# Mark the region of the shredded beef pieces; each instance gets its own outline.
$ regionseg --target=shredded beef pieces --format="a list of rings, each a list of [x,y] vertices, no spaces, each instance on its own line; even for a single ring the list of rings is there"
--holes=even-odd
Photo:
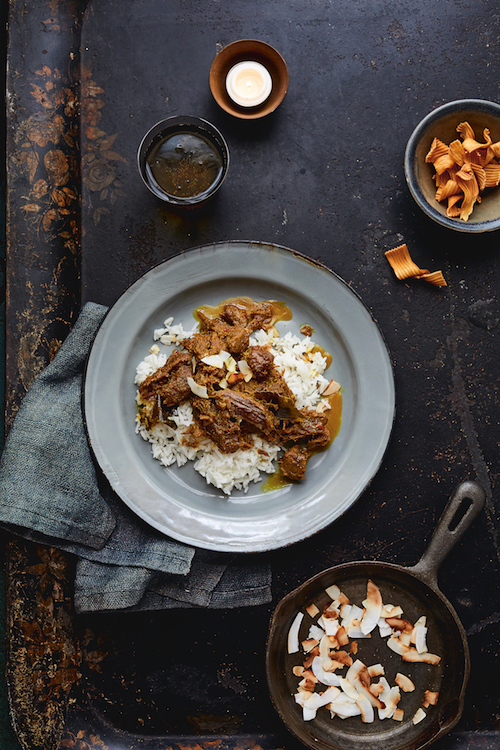
[[[193,410],[194,418],[197,424],[202,430],[217,446],[222,453],[233,453],[240,449],[246,450],[251,448],[252,444],[248,437],[243,431],[239,420],[231,419],[227,412],[220,410],[217,406],[215,400],[202,398],[195,396],[191,400]]]
[[[254,376],[257,380],[261,380],[267,377],[270,373],[273,367],[273,356],[266,347],[260,346],[250,346],[246,352],[244,357],[248,364]]]
[[[195,423],[185,437],[190,446],[194,446],[205,436],[209,437],[223,453],[233,453],[240,449],[246,450],[252,448],[251,434],[258,434],[268,442],[291,445],[280,459],[280,470],[283,476],[295,481],[303,479],[308,459],[312,451],[326,447],[330,439],[325,417],[317,412],[297,409],[293,395],[280,373],[274,366],[273,356],[266,346],[249,346],[249,338],[252,331],[262,328],[266,330],[273,324],[273,307],[271,303],[255,304],[253,308],[228,302],[223,308],[219,317],[211,318],[198,309],[200,331],[180,343],[187,351],[174,350],[163,367],[145,379],[139,388],[142,421],[150,428],[159,422],[168,423],[170,410],[190,398]],[[247,383],[240,372],[233,380],[228,376],[229,387],[223,388],[220,384],[227,375],[226,371],[200,362],[205,357],[219,353],[227,350],[236,360],[245,359],[253,375]],[[188,384],[188,377],[194,378],[199,386],[206,386],[207,398],[194,395]]]
[[[238,392],[233,391],[228,389],[224,391],[216,398],[216,402],[221,411],[227,410],[230,417],[246,422],[257,430],[265,435],[270,442],[276,442],[277,434],[274,423],[274,417],[271,411],[251,396]]]
[[[288,449],[279,461],[280,471],[283,476],[295,481],[302,479],[305,475],[306,467],[309,456],[309,451],[301,445],[295,445]]]
[[[246,326],[240,323],[232,324],[220,318],[211,318],[205,315],[202,311],[198,311],[198,316],[200,320],[200,333],[210,331],[216,334],[222,343],[225,350],[233,354],[240,354],[248,347],[251,330],[248,330]]]
[[[158,396],[163,407],[166,408],[177,405],[189,397],[191,391],[186,378],[192,375],[191,358],[189,354],[175,350],[168,359],[164,366],[145,379],[139,388],[139,393],[142,400],[146,401],[153,398],[158,401]]]

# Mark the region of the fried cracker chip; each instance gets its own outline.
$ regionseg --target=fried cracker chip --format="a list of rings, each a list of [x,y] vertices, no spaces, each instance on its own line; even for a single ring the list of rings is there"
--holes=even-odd
[[[398,279],[402,280],[410,278],[422,279],[436,286],[446,286],[447,284],[441,271],[434,272],[432,273],[426,269],[419,268],[412,260],[406,244],[402,244],[396,248],[386,251],[385,255],[395,274]]]
[[[461,192],[455,195],[449,196],[448,201],[448,205],[446,213],[450,218],[458,218],[460,215],[460,210],[461,210],[459,205],[456,205],[463,199],[463,195]]]
[[[465,150],[462,143],[459,139],[457,139],[449,144],[449,153],[452,158],[456,164],[460,167],[462,166],[465,160]]]
[[[426,157],[426,162],[434,163],[433,164],[437,174],[441,174],[449,168],[453,167],[454,161],[452,157],[449,153],[449,147],[437,138],[434,138],[429,152]]]
[[[466,221],[472,212],[474,204],[479,194],[479,186],[473,169],[471,163],[466,163],[458,173],[454,176],[457,182],[464,194],[460,214],[460,218]]]
[[[499,185],[500,181],[500,163],[492,161],[484,167],[484,170],[486,178],[485,183],[485,187],[495,187]]]
[[[434,138],[425,160],[434,165],[436,188],[435,198],[439,202],[448,200],[446,215],[451,218],[458,218],[464,221],[468,220],[475,204],[481,202],[481,192],[488,188],[497,187],[500,183],[500,164],[497,165],[496,158],[500,159],[500,141],[493,144],[488,127],[483,130],[484,143],[477,141],[474,130],[467,121],[458,124],[456,129],[462,139],[453,141],[448,146],[438,138]]]
[[[435,196],[437,201],[441,201],[454,195],[458,195],[461,197],[462,190],[459,185],[455,179],[448,179],[445,183],[437,187],[436,194]]]

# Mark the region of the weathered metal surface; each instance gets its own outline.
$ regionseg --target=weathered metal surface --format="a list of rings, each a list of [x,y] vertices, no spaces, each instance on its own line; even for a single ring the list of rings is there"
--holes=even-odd
[[[464,478],[476,478],[488,492],[485,512],[443,565],[439,583],[467,629],[473,670],[458,730],[435,745],[442,750],[498,747],[498,694],[483,677],[498,668],[500,627],[497,469],[499,409],[499,234],[471,237],[439,228],[419,212],[404,183],[403,151],[413,127],[432,107],[459,97],[497,99],[500,68],[499,19],[494,3],[428,1],[420,6],[401,0],[389,4],[372,0],[306,3],[275,0],[101,2],[34,2],[28,7],[10,0],[8,191],[7,424],[11,421],[26,390],[68,331],[83,299],[110,304],[125,287],[155,263],[191,246],[224,239],[276,241],[328,264],[360,294],[379,323],[390,350],[396,378],[397,412],[393,435],[379,474],[351,511],[314,538],[272,554],[274,602],[313,573],[341,561],[369,558],[410,565],[419,558],[453,487]],[[74,616],[71,606],[71,561],[54,551],[11,540],[8,546],[9,686],[16,731],[25,748],[220,750],[297,748],[270,706],[264,675],[263,652],[271,605],[242,612],[175,612]],[[143,187],[135,166],[135,153],[143,133],[162,116],[193,113],[214,122],[228,140],[231,156],[230,174],[216,199],[203,210],[184,216],[170,212]],[[236,121],[217,107],[208,88],[208,70],[218,48],[240,37],[262,38],[280,50],[289,66],[290,90],[274,115],[252,123]],[[420,267],[442,269],[449,286],[438,290],[422,282],[397,282],[382,253],[404,241]],[[186,647],[180,652],[171,639],[180,632]]]

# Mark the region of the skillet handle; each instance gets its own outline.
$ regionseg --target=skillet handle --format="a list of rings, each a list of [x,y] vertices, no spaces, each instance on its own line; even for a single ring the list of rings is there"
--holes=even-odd
[[[454,490],[442,515],[426,550],[417,564],[409,569],[414,574],[434,589],[438,589],[437,574],[440,564],[469,527],[484,505],[486,496],[483,488],[474,481],[464,481]]]

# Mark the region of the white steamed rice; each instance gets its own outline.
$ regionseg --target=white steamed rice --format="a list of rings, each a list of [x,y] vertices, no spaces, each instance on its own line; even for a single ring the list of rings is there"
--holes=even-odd
[[[191,403],[187,402],[177,407],[169,418],[176,424],[176,428],[160,423],[148,431],[136,417],[136,431],[143,439],[151,444],[152,455],[166,467],[176,464],[180,467],[192,460],[195,470],[206,479],[207,483],[218,488],[228,495],[233,489],[247,491],[250,483],[260,481],[262,473],[270,474],[276,472],[276,460],[281,450],[280,446],[270,444],[257,436],[253,436],[254,446],[249,450],[239,450],[231,454],[222,453],[208,437],[195,448],[182,444],[183,434],[193,422]],[[329,408],[328,401],[320,396],[330,382],[322,375],[328,365],[326,359],[319,351],[313,352],[314,343],[309,336],[299,337],[289,332],[281,338],[274,328],[267,332],[260,330],[253,333],[250,340],[251,345],[269,345],[274,361],[296,399],[296,408],[321,410]],[[139,386],[148,376],[164,365],[170,352],[170,347],[197,331],[197,325],[187,332],[180,324],[174,325],[172,316],[164,322],[164,327],[154,331],[153,340],[169,347],[169,351],[163,353],[156,344],[136,368],[135,384]]]

